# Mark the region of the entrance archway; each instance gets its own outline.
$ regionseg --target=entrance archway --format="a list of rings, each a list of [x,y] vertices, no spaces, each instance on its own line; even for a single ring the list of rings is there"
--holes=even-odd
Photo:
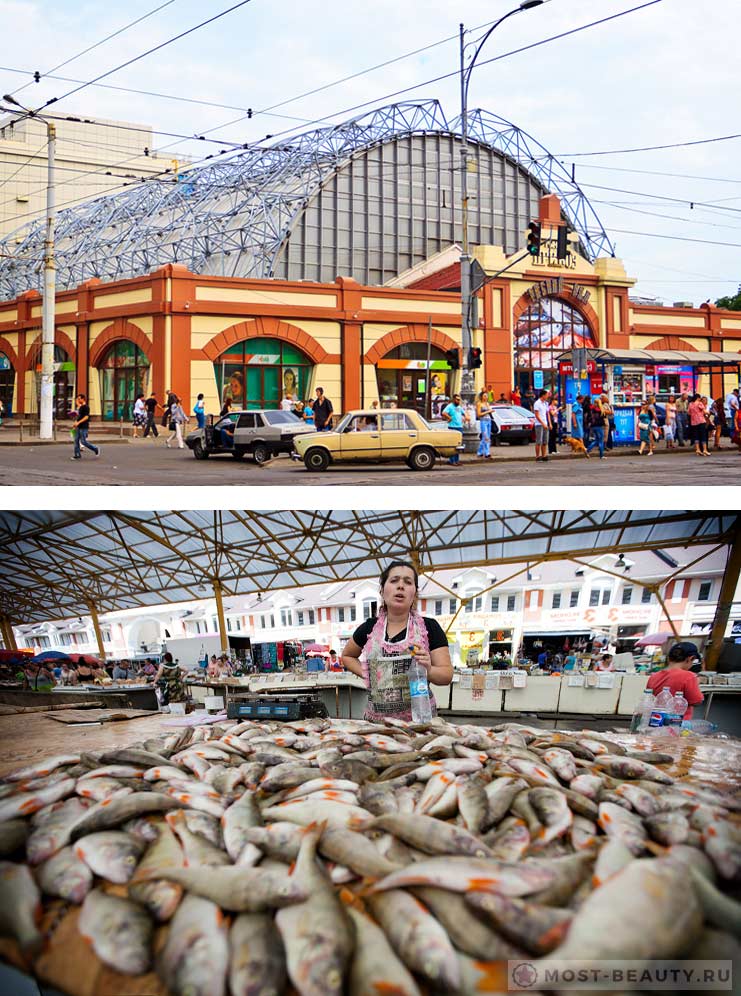
[[[438,417],[451,396],[451,369],[442,349],[429,345],[429,363],[427,342],[407,342],[392,349],[376,362],[376,371],[380,403],[382,408],[398,407],[414,409],[428,417]]]
[[[279,407],[287,391],[295,401],[303,401],[309,397],[309,385],[313,369],[312,359],[294,344],[279,338],[262,337],[243,340],[232,345],[213,361],[219,395],[222,401],[231,400],[234,408],[259,409],[274,409]]]
[[[15,378],[15,371],[11,358],[3,352],[0,352],[0,401],[2,401],[5,417],[9,416],[13,410],[13,402]]]
[[[558,381],[558,355],[564,351],[575,348],[593,348],[598,344],[590,324],[584,314],[569,302],[559,297],[545,297],[528,305],[517,319],[513,334],[514,370],[514,381],[524,399],[528,392],[536,392],[541,386],[548,390],[556,390]]]
[[[132,419],[134,401],[139,392],[147,393],[150,365],[149,359],[139,345],[129,339],[117,339],[107,349],[99,361],[101,410],[102,420]]]

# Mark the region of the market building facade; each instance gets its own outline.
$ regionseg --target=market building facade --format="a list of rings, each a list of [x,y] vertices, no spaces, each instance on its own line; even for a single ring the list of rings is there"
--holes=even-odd
[[[458,249],[454,246],[381,286],[362,285],[350,277],[337,277],[332,283],[197,275],[180,264],[169,264],[151,274],[107,283],[95,278],[57,295],[55,342],[55,414],[63,419],[79,391],[89,396],[93,417],[107,421],[130,420],[136,394],[174,390],[190,406],[198,393],[204,393],[207,411],[216,412],[228,396],[236,407],[277,407],[286,393],[305,400],[321,385],[338,411],[371,405],[409,407],[435,414],[460,383],[448,353],[461,347]],[[627,358],[604,375],[592,360],[581,388],[597,394],[607,385],[615,401],[635,404],[649,393],[659,397],[694,389],[715,398],[737,387],[741,347],[741,315],[706,304],[698,308],[637,305],[628,296],[633,282],[618,259],[604,256],[591,262],[576,252],[559,261],[546,240],[540,256],[523,258],[493,245],[477,247],[476,257],[487,274],[508,271],[488,280],[478,294],[479,318],[472,342],[482,350],[482,367],[476,371],[476,388],[490,387],[496,398],[517,386],[523,395],[540,387],[573,386],[573,374],[563,356],[575,349],[618,351]],[[29,291],[0,305],[0,395],[7,411],[29,415],[38,412],[42,307],[39,292]],[[546,230],[559,226],[560,206],[554,194],[540,199],[540,216]],[[656,363],[630,360],[640,350],[656,356]],[[681,362],[667,363],[665,357],[682,356]]]

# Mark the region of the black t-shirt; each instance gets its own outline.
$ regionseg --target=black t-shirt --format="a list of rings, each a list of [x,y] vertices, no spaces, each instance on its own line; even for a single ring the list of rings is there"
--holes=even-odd
[[[444,631],[435,619],[427,617],[422,617],[427,633],[429,648],[430,652],[448,646],[448,641]],[[377,621],[377,617],[371,617],[358,626],[352,637],[353,641],[362,649],[365,645]],[[403,630],[388,641],[392,643],[401,642],[406,636],[407,631]]]
[[[80,428],[89,429],[89,424],[90,408],[87,403],[83,403],[78,410],[77,420]]]
[[[148,414],[153,415],[155,411],[157,405],[157,401],[155,397],[151,397],[146,399],[144,403]]]
[[[325,397],[315,400],[312,407],[315,417],[315,424],[318,426],[326,424],[333,412],[333,407],[331,401]]]

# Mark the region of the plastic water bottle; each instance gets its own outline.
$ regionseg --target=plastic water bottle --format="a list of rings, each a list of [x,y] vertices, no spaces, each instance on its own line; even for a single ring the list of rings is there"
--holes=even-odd
[[[674,697],[668,688],[664,688],[654,700],[651,711],[649,721],[649,727],[656,728],[668,725],[668,717],[673,711]]]
[[[416,658],[412,657],[412,661],[408,673],[409,686],[410,692],[412,720],[416,723],[426,723],[432,720],[432,709],[429,694],[428,676],[425,668],[417,662]]]
[[[669,725],[680,727],[684,718],[684,715],[688,707],[688,702],[681,692],[674,694],[672,709],[669,720]]]
[[[636,705],[631,721],[630,728],[630,733],[636,733],[648,726],[650,714],[653,708],[654,700],[653,693],[647,689],[643,692],[643,696]]]

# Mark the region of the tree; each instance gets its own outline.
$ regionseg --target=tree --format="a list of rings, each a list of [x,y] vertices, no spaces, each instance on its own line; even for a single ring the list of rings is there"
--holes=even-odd
[[[717,307],[735,311],[741,311],[741,286],[740,284],[736,295],[722,297],[716,300],[715,304]]]

